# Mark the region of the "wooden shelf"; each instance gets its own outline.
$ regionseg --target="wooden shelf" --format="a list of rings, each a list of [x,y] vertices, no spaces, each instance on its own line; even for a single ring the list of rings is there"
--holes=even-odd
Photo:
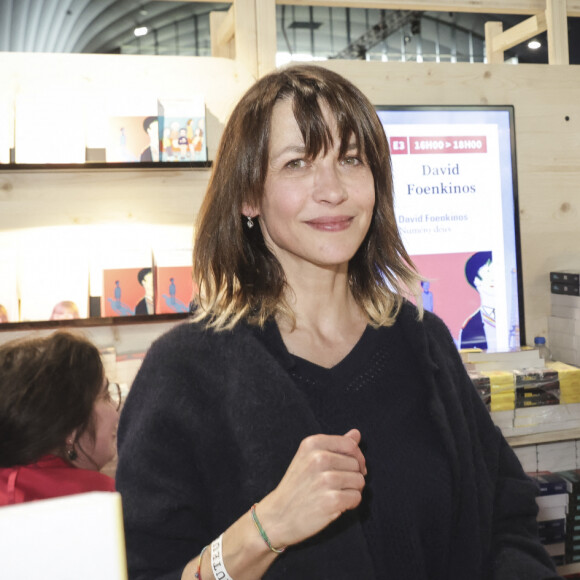
[[[571,574],[580,573],[580,563],[574,563],[556,567],[557,568],[557,572],[562,576]]]
[[[548,443],[580,439],[580,426],[577,428],[529,434],[525,435],[507,436],[506,439],[511,447],[517,447],[537,444]]]
[[[82,319],[53,321],[33,321],[6,323],[0,324],[0,332],[66,328],[79,328],[130,325],[158,323],[185,319],[189,315],[186,313],[176,313],[174,314],[142,315],[113,317],[98,317]]]
[[[59,171],[103,169],[109,170],[124,169],[131,169],[135,170],[150,169],[207,169],[212,167],[212,161],[186,161],[184,162],[99,162],[74,163],[58,164],[17,164],[13,163],[5,164],[0,164],[0,171]]]

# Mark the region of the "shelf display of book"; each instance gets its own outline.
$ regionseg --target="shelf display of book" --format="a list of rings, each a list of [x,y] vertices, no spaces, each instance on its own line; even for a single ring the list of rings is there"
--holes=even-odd
[[[192,167],[207,166],[208,160],[204,96],[196,95],[184,98],[124,91],[111,93],[106,96],[96,95],[87,100],[78,98],[73,94],[54,92],[41,95],[21,95],[10,106],[7,102],[0,103],[0,134],[0,163],[12,166],[26,165],[31,166],[103,163],[110,164],[129,164],[186,163]],[[9,137],[14,133],[14,143],[9,142]]]

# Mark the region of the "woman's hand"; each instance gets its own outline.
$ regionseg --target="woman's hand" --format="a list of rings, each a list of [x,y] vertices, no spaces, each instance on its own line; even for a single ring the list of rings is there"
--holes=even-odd
[[[256,514],[273,547],[282,548],[302,541],[312,536],[327,526],[344,512],[359,505],[367,471],[364,457],[359,447],[361,433],[354,429],[341,436],[319,434],[304,439],[279,485],[256,506]],[[223,559],[231,577],[241,580],[254,580],[263,576],[279,554],[269,550],[264,541],[256,531],[250,514],[246,513],[230,526],[223,534]],[[199,564],[199,556],[189,562],[181,575],[183,580],[195,577]],[[201,572],[203,579],[212,574],[209,556],[204,556]]]
[[[361,436],[359,430],[353,429],[344,435],[315,435],[304,439],[279,485],[258,504],[256,511],[262,525],[269,537],[271,544],[276,547],[283,547],[301,542],[322,530],[347,510],[356,508],[360,503],[365,482],[366,468],[365,459],[359,447]]]

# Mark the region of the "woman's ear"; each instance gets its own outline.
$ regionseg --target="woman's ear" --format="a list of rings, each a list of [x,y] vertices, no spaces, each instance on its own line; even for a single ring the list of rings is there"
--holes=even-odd
[[[259,209],[253,206],[248,203],[244,202],[242,205],[242,213],[244,216],[253,218],[259,215]]]
[[[75,429],[66,439],[65,446],[65,451],[68,459],[72,464],[78,457],[78,453],[75,447],[77,432]]]

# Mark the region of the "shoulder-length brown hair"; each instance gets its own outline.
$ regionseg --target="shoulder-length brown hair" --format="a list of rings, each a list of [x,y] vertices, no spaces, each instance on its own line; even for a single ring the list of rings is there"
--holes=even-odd
[[[99,351],[91,342],[79,335],[64,331],[58,331],[49,336],[28,338],[11,341],[0,346],[0,467],[30,464],[46,454],[56,452],[65,458],[66,438],[76,429],[76,440],[86,431],[94,438],[93,406],[103,387],[104,370]]]
[[[394,213],[390,155],[386,136],[373,106],[357,87],[337,73],[315,65],[295,65],[274,72],[257,81],[237,104],[224,130],[208,188],[197,222],[193,259],[195,280],[199,287],[195,317],[216,328],[232,328],[241,318],[260,325],[273,314],[286,315],[295,320],[285,297],[286,278],[280,263],[266,246],[260,227],[247,228],[242,213],[243,204],[260,208],[268,168],[269,142],[273,107],[279,100],[288,99],[293,103],[293,112],[304,141],[307,157],[314,158],[332,145],[332,135],[320,108],[321,101],[327,105],[336,121],[340,146],[339,155],[344,157],[350,138],[354,136],[358,149],[373,173],[376,199],[370,228],[363,242],[349,264],[349,282],[354,298],[375,326],[392,324],[405,296],[418,296],[418,275],[401,241]]]

